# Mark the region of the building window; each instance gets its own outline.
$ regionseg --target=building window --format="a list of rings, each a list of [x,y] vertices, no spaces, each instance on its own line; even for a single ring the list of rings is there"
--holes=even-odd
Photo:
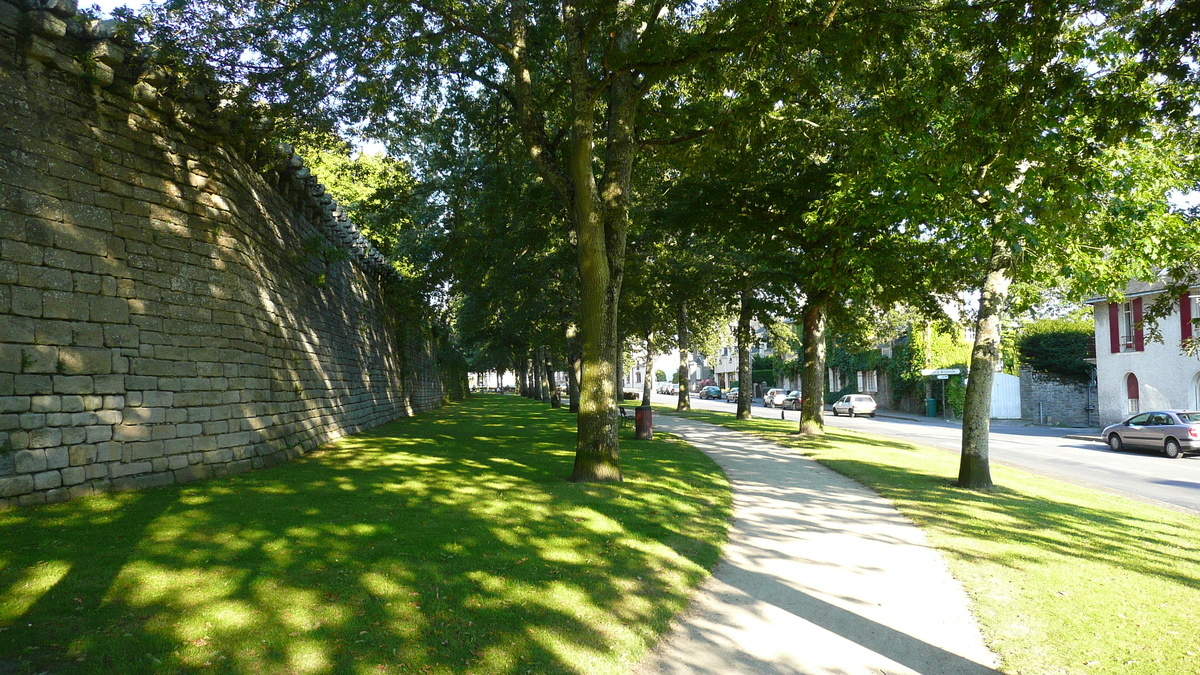
[[[878,391],[877,380],[877,372],[873,370],[857,372],[858,384],[858,392],[874,393]]]
[[[1134,348],[1134,314],[1131,302],[1125,302],[1121,304],[1120,319],[1120,343],[1123,351],[1132,351]]]
[[[1130,372],[1126,377],[1127,399],[1127,414],[1135,414],[1139,412],[1140,408],[1139,400],[1140,396],[1139,391],[1139,384],[1137,376]]]
[[[829,388],[831,392],[841,390],[843,385],[842,385],[840,373],[838,367],[829,368]]]

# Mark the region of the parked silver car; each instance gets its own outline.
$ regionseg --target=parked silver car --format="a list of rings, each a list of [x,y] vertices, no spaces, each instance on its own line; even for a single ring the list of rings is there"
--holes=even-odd
[[[874,418],[877,405],[872,396],[860,394],[851,394],[844,396],[832,405],[832,410],[835,417],[845,412],[850,418],[859,415],[867,415]]]
[[[1132,448],[1144,448],[1160,450],[1168,457],[1176,458],[1187,452],[1200,452],[1200,412],[1181,410],[1163,410],[1140,413],[1120,423],[1108,426],[1102,432],[1101,436],[1113,451],[1120,451],[1127,447]]]
[[[786,397],[788,393],[786,389],[776,388],[771,388],[763,396],[763,406],[769,408],[775,407],[780,405]]]

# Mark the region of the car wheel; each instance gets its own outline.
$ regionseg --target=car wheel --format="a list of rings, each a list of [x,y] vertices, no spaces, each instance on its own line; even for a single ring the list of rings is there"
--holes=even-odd
[[[836,407],[835,407],[833,408],[832,409],[832,413],[835,417],[839,416],[839,413]]]
[[[1108,444],[1110,448],[1114,451],[1119,452],[1123,450],[1123,444],[1122,440],[1118,434],[1114,433],[1109,436],[1108,440]]]
[[[877,413],[873,412],[869,414],[869,417],[873,418],[871,419],[875,418],[876,414]]]
[[[1179,458],[1182,454],[1180,444],[1176,439],[1171,438],[1166,440],[1164,447],[1164,452],[1168,458]]]
[[[851,418],[855,417],[855,412],[853,408],[849,408],[847,412],[847,416]]]

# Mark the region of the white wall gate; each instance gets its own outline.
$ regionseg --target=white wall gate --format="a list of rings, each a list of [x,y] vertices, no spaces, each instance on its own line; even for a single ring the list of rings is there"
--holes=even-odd
[[[993,382],[991,408],[991,417],[995,419],[1021,419],[1020,377],[1003,373],[995,373]]]

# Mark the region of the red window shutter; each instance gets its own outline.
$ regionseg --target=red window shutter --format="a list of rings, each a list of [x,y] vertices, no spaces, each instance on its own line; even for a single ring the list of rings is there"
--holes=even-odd
[[[1139,399],[1139,384],[1138,379],[1135,374],[1131,373],[1127,377],[1127,398],[1132,399]]]
[[[1121,351],[1120,338],[1119,316],[1120,308],[1118,303],[1109,303],[1108,307],[1109,311],[1110,353],[1117,353]]]
[[[1143,317],[1142,298],[1134,298],[1132,301],[1135,328],[1134,329],[1135,351],[1144,351],[1145,346],[1144,339],[1144,331],[1142,325]]]
[[[1189,340],[1193,335],[1191,320],[1192,320],[1191,311],[1191,300],[1189,290],[1182,293],[1180,300],[1180,319],[1181,341]]]

